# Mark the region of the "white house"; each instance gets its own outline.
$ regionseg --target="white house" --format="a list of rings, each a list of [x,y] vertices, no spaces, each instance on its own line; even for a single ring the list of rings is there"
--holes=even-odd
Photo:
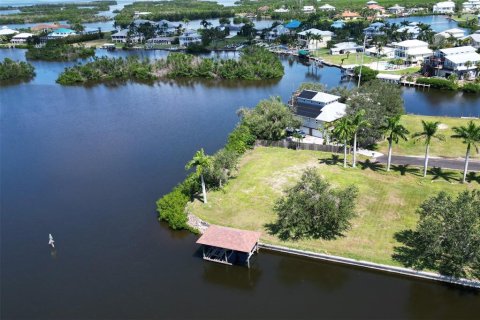
[[[129,29],[123,29],[111,35],[112,42],[119,43],[127,43],[128,40],[133,43],[137,43],[142,41],[144,37],[140,34],[129,34]]]
[[[476,64],[480,62],[480,56],[472,46],[461,46],[463,47],[446,48],[435,51],[434,55],[426,59],[425,63],[429,66],[434,68],[437,70],[436,75],[447,77],[453,73],[457,74],[461,78],[471,78],[475,76],[476,70]]]
[[[465,12],[474,12],[478,10],[480,10],[480,0],[468,0],[462,4],[463,10]]]
[[[175,24],[167,20],[160,20],[160,21],[156,23],[158,29],[158,33],[162,35],[170,36],[175,34],[179,26],[178,24]]]
[[[480,49],[480,33],[475,33],[467,36],[464,38],[468,38],[470,41],[470,45],[475,48],[478,49]]]
[[[405,11],[405,7],[400,6],[397,4],[394,5],[394,6],[387,9],[388,12],[392,14],[398,15],[404,12]]]
[[[308,49],[313,49],[322,48],[327,46],[327,42],[331,40],[334,34],[330,31],[324,31],[313,28],[297,33],[297,38],[300,46],[305,47]],[[317,36],[320,39],[316,39]],[[309,38],[309,34],[311,34],[310,36]]]
[[[19,31],[12,29],[8,28],[7,26],[3,26],[0,30],[0,36],[6,36],[15,34],[19,33]]]
[[[432,55],[433,51],[428,48],[428,43],[423,41],[417,40],[408,40],[396,43],[391,43],[395,49],[395,57],[406,61],[407,64],[418,64],[422,62],[427,57]]]
[[[289,9],[283,8],[278,8],[280,9],[275,9],[274,12],[277,13],[288,13],[289,11]]]
[[[333,46],[330,50],[330,54],[333,55],[345,54],[349,52],[354,53],[359,52],[363,50],[363,46],[359,45],[354,42],[341,42],[343,43],[338,43]]]
[[[303,6],[302,12],[303,11],[305,13],[315,13],[315,7],[313,6]]]
[[[394,32],[399,33],[406,33],[410,39],[416,39],[419,35],[421,31],[421,30],[417,25],[413,25],[411,23],[410,25],[401,27]]]
[[[77,34],[74,30],[66,28],[59,28],[55,30],[47,35],[47,38],[50,39],[58,39],[63,38],[68,36],[77,35]]]
[[[19,33],[12,37],[11,42],[12,43],[19,44],[23,44],[27,42],[29,38],[34,36],[33,34],[29,33]]]
[[[374,5],[378,4],[378,2],[373,0],[368,1],[366,4],[369,5]]]
[[[326,126],[325,125],[345,116],[346,112],[346,105],[337,101],[341,98],[338,96],[327,93],[308,90],[304,90],[293,99],[293,106],[294,112],[298,118],[302,121],[302,125],[301,129],[310,135],[321,138],[324,136],[322,129]]]
[[[381,22],[375,22],[371,24],[366,28],[364,28],[364,34],[369,37],[384,35],[385,33],[383,30],[385,24]]]
[[[433,6],[433,13],[442,14],[453,14],[455,11],[455,4],[454,2],[449,0],[450,1],[447,1],[439,2]]]
[[[192,44],[196,44],[201,43],[201,36],[193,30],[186,30],[179,38],[179,42],[180,46],[182,46],[186,47]]]
[[[266,40],[269,41],[273,41],[277,39],[279,37],[283,35],[291,33],[290,32],[290,30],[283,25],[280,24],[280,25],[275,26],[271,31],[270,30],[266,36]]]
[[[381,57],[394,58],[395,56],[395,49],[391,47],[381,47],[379,51],[377,47],[372,47],[365,50],[365,54],[369,56],[376,57],[380,56]]]
[[[324,11],[334,11],[337,9],[333,6],[328,4],[326,4],[321,6],[320,5],[319,10]]]
[[[461,29],[457,28],[452,28],[454,29],[449,29],[436,34],[433,37],[433,43],[436,45],[441,43],[447,39],[452,38],[456,40],[460,39],[465,37],[465,31]]]

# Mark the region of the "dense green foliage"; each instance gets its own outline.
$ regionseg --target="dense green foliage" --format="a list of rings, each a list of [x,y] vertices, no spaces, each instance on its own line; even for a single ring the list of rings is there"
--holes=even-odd
[[[104,21],[108,20],[108,18],[97,15],[98,12],[103,11],[109,11],[109,5],[116,4],[116,1],[94,1],[86,3],[69,3],[47,4],[40,4],[29,6],[17,7],[22,12],[6,15],[0,15],[0,24],[10,24],[33,23],[39,22],[62,21],[66,20],[70,23]]]
[[[360,69],[361,71],[361,80],[360,78],[361,83],[364,83],[375,79],[379,72],[376,70],[374,70],[366,66],[361,66],[363,67],[358,66],[354,68],[354,73],[357,78],[360,76]]]
[[[185,228],[187,220],[187,216],[185,213],[185,207],[190,198],[182,190],[181,186],[176,186],[172,191],[161,198],[156,202],[157,206],[157,211],[159,215],[159,219],[167,222],[172,229],[176,230]]]
[[[12,60],[6,57],[0,64],[0,83],[10,81],[27,81],[33,78],[35,75],[34,67],[30,64],[26,62],[17,62]]]
[[[80,46],[74,46],[65,44],[62,42],[54,41],[50,41],[43,47],[30,47],[26,53],[26,58],[33,60],[60,61],[67,61],[90,57],[95,54],[95,48],[88,48]]]
[[[433,78],[419,77],[421,78],[417,78],[416,82],[422,84],[427,84],[431,86],[433,88],[449,90],[457,90],[458,86],[454,81],[451,81],[447,79],[437,78]]]
[[[333,189],[328,182],[321,178],[314,168],[310,168],[305,170],[299,182],[294,186],[286,190],[286,195],[278,200],[275,205],[274,209],[278,216],[277,222],[272,229],[282,239],[302,239],[306,238],[323,239],[331,240],[343,235],[343,233],[350,228],[350,221],[355,215],[355,202],[358,192],[357,188],[353,186],[347,187],[345,190]]]
[[[383,138],[383,132],[381,128],[385,123],[387,118],[399,115],[404,114],[404,106],[400,87],[396,85],[391,84],[378,80],[373,80],[366,83],[358,89],[351,92],[347,105],[347,113],[353,114],[363,109],[366,111],[365,118],[370,124],[370,126],[362,129],[358,134],[359,144],[362,146],[370,145]]]
[[[93,83],[117,81],[125,81],[129,80],[142,82],[143,81],[152,81],[158,78],[156,76],[153,72],[153,66],[147,59],[141,60],[135,56],[130,56],[126,58],[119,58],[95,57],[93,61],[82,65],[76,65],[66,69],[62,72],[56,82],[63,85],[72,85],[88,83]]]
[[[461,192],[456,199],[443,191],[423,203],[418,210],[420,217],[416,230],[407,230],[396,234],[396,239],[404,245],[396,248],[393,258],[409,267],[413,267],[417,269],[427,269],[438,270],[441,274],[458,277],[473,277],[480,278],[480,190]]]
[[[480,93],[480,83],[467,83],[463,85],[461,89],[462,89],[462,91],[469,93]]]
[[[125,6],[120,13],[116,15],[115,20],[116,24],[123,27],[127,26],[133,21],[134,13],[135,11],[146,12],[151,12],[143,18],[156,21],[164,19],[172,21],[180,21],[186,19],[192,20],[197,19],[204,19],[224,17],[230,17],[234,15],[234,11],[232,7],[225,7],[215,2],[211,1],[179,0],[174,1],[139,1]]]
[[[241,123],[249,128],[250,132],[258,139],[273,140],[281,140],[285,135],[285,130],[287,127],[298,128],[301,123],[294,115],[292,111],[283,103],[279,97],[272,97],[269,99],[260,101],[255,108],[251,109],[244,108],[239,111],[239,113],[242,119]]]
[[[281,78],[284,73],[283,67],[278,57],[264,48],[254,46],[243,49],[239,60],[227,59],[222,60],[206,58],[198,58],[194,56],[180,53],[172,53],[167,58],[167,64],[169,69],[168,76],[173,78],[178,77],[205,78],[236,79],[251,80],[270,79]]]
[[[249,127],[245,125],[240,124],[229,134],[227,143],[225,147],[228,150],[233,151],[239,154],[242,154],[248,150],[252,148],[255,141],[255,137],[250,131]]]
[[[197,57],[193,55],[181,53],[170,53],[166,60],[161,60],[154,62],[147,60],[141,60],[133,55],[127,58],[96,58],[91,62],[66,68],[56,81],[64,85],[76,85],[80,84],[130,80],[142,82],[155,80],[162,77],[177,78],[203,78],[255,80],[277,78],[283,76],[284,71],[278,57],[262,48],[255,47],[246,49],[238,61],[233,59],[220,60]]]

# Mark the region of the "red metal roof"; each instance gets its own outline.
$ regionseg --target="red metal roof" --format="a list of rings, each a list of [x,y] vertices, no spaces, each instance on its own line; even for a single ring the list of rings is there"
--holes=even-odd
[[[197,241],[198,244],[207,245],[227,249],[243,252],[251,252],[255,245],[258,241],[260,237],[261,233],[252,231],[242,230],[226,227],[211,225]]]

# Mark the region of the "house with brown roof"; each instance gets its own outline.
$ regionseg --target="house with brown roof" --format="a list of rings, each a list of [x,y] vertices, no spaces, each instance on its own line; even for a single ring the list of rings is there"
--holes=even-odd
[[[345,10],[347,11],[342,12],[340,16],[342,19],[347,20],[355,20],[359,18],[360,16],[360,14],[356,12],[351,12],[353,11]]]

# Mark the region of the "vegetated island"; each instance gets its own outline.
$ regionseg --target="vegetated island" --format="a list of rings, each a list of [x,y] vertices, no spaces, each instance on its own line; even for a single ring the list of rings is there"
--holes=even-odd
[[[16,9],[21,12],[4,15],[0,15],[0,24],[14,24],[31,23],[57,21],[67,21],[70,23],[80,23],[104,21],[110,20],[109,18],[104,16],[98,15],[99,12],[104,11],[108,11],[110,5],[115,5],[117,1],[91,1],[93,2],[73,3],[39,4],[29,6],[13,7],[1,7],[2,10]]]
[[[8,58],[5,58],[0,64],[0,84],[8,83],[9,82],[13,82],[30,81],[35,75],[35,69],[30,63],[19,61],[18,62]]]
[[[284,68],[277,56],[260,47],[249,47],[243,50],[239,59],[221,59],[203,58],[183,53],[170,53],[166,59],[151,61],[147,59],[141,60],[134,55],[127,58],[113,58],[101,57],[82,65],[77,65],[64,70],[57,79],[57,83],[64,85],[78,85],[117,81],[127,81],[146,82],[158,80],[162,78],[190,78],[223,79],[258,80],[281,78],[284,74]]]
[[[31,46],[26,53],[26,58],[32,60],[59,61],[68,61],[87,58],[93,56],[95,53],[95,49],[82,46],[78,45],[74,46],[70,45],[57,41],[48,41],[45,46],[41,47],[35,47]]]

